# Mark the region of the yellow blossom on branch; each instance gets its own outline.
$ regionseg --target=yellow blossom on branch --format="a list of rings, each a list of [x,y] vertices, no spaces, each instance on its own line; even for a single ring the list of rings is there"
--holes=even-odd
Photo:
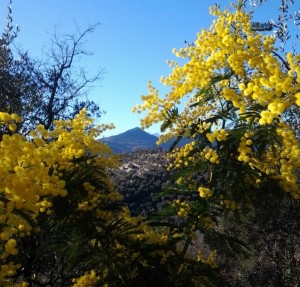
[[[223,11],[216,7],[211,8],[210,13],[216,17],[209,29],[204,29],[198,33],[195,42],[184,48],[172,50],[176,56],[185,59],[182,65],[172,62],[172,73],[167,77],[162,77],[161,82],[172,89],[164,97],[160,97],[156,87],[149,85],[149,95],[142,98],[145,102],[135,107],[135,111],[147,111],[146,116],[140,121],[143,128],[159,122],[166,123],[166,116],[176,109],[179,101],[186,102],[185,108],[169,119],[170,123],[160,141],[184,135],[189,136],[188,131],[193,131],[192,139],[197,138],[197,134],[204,134],[206,139],[213,145],[223,146],[222,151],[233,133],[226,125],[233,121],[240,124],[251,124],[251,129],[246,133],[252,133],[250,137],[240,136],[239,141],[237,150],[229,152],[240,162],[277,180],[281,187],[295,199],[300,198],[297,173],[300,163],[296,156],[300,150],[300,144],[293,131],[285,122],[284,113],[293,107],[300,106],[300,55],[291,52],[279,57],[276,52],[275,37],[261,34],[251,29],[251,16],[244,11],[240,5],[233,11],[227,10]],[[221,160],[219,150],[209,146],[197,152],[195,147],[192,157],[185,147],[175,150],[170,157],[174,160],[170,164],[169,168],[181,168],[202,160],[215,164],[219,164]],[[262,145],[259,130],[275,127],[274,131],[278,141],[269,142],[264,151],[258,152],[258,147]]]

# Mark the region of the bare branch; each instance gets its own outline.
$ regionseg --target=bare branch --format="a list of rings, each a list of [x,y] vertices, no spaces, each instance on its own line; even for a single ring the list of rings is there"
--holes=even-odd
[[[65,34],[67,35],[60,35],[55,29],[51,43],[51,47],[46,59],[42,62],[36,61],[33,66],[40,67],[34,73],[43,87],[44,91],[43,106],[43,114],[39,113],[40,118],[46,115],[47,119],[44,120],[46,128],[51,128],[54,120],[58,115],[56,114],[68,109],[71,105],[72,101],[87,93],[88,84],[93,83],[101,79],[103,70],[101,70],[95,75],[89,78],[83,68],[77,67],[75,65],[75,61],[80,59],[81,56],[91,55],[84,49],[85,39],[87,35],[93,33],[98,24],[95,24],[82,31],[76,26],[77,31],[76,35]]]

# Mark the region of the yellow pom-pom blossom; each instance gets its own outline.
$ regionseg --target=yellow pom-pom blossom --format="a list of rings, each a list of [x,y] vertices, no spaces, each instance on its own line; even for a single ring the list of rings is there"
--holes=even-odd
[[[93,127],[93,121],[87,117],[86,111],[82,110],[73,120],[63,121],[56,121],[54,130],[48,132],[41,124],[35,128],[27,138],[16,133],[11,135],[4,134],[0,143],[0,172],[1,176],[0,187],[2,200],[0,200],[0,278],[1,286],[13,286],[12,278],[21,266],[14,263],[14,259],[18,252],[20,237],[30,236],[37,227],[30,224],[37,223],[36,218],[41,213],[51,214],[53,197],[66,197],[74,190],[68,190],[68,182],[64,181],[65,175],[72,175],[71,181],[82,173],[81,167],[78,162],[86,166],[104,169],[117,167],[118,163],[117,159],[107,145],[97,139],[101,132],[112,126],[104,125]],[[102,176],[102,173],[95,172],[92,176],[95,184],[98,179],[105,187],[97,186],[87,180],[81,183],[82,196],[78,199],[77,206],[78,212],[91,212],[95,218],[109,222],[121,220],[135,227],[135,232],[129,235],[132,239],[153,244],[164,244],[169,237],[168,229],[158,233],[139,218],[132,217],[128,208],[123,208],[118,211],[106,210],[101,210],[99,206],[105,205],[119,201],[122,197],[113,187],[108,177]],[[74,280],[74,286],[94,286],[99,279],[95,271],[87,272],[83,277]],[[116,241],[112,247],[120,260],[128,261],[126,247]],[[2,125],[16,122],[19,118],[15,115],[1,113]],[[162,261],[172,254],[162,251],[153,255],[160,256]],[[91,246],[96,243],[92,237],[90,241]],[[25,281],[17,286],[27,286]],[[28,217],[21,217],[24,212]],[[29,216],[31,220],[29,224],[27,220]],[[133,269],[131,276],[135,274]],[[143,264],[147,264],[146,260]]]
[[[209,255],[210,256],[205,257],[202,253],[201,251],[197,251],[196,258],[198,262],[200,262],[199,261],[203,263],[208,264],[213,268],[217,268],[218,266],[216,260],[217,254],[217,250],[213,250]]]
[[[159,98],[158,91],[149,83],[149,95],[142,98],[145,102],[135,107],[135,111],[147,111],[147,115],[141,121],[142,127],[146,128],[153,124],[164,121],[169,111],[177,106],[179,102],[186,102],[185,108],[177,116],[172,118],[172,122],[169,128],[163,136],[161,141],[177,136],[182,135],[182,131],[186,131],[197,126],[200,134],[206,131],[206,139],[212,143],[226,141],[230,132],[224,129],[224,119],[221,115],[228,106],[232,106],[235,114],[240,117],[240,123],[252,121],[256,127],[271,125],[277,127],[276,132],[281,144],[271,143],[261,155],[257,155],[255,146],[256,132],[248,137],[242,135],[238,149],[234,154],[239,161],[278,180],[283,189],[297,199],[300,199],[300,190],[298,186],[296,172],[300,165],[299,155],[300,147],[299,141],[295,136],[291,129],[284,121],[283,113],[296,105],[300,106],[300,55],[289,53],[282,57],[277,56],[275,45],[275,37],[260,34],[251,29],[251,16],[239,8],[233,12],[213,7],[210,13],[217,17],[209,29],[200,31],[193,45],[174,51],[177,57],[186,59],[183,66],[171,61],[172,73],[167,77],[162,77],[161,82],[172,89],[163,98]],[[198,154],[194,153],[192,157],[186,148],[179,149],[172,154],[174,161],[169,168],[182,168],[201,157],[213,164],[218,164],[220,160],[217,152],[208,147]],[[252,114],[252,118],[242,117],[246,113],[255,110],[259,107],[258,112]],[[218,115],[218,120],[213,123],[209,120]],[[210,126],[202,125],[209,122]]]
[[[177,213],[178,215],[183,217],[187,217],[189,212],[191,209],[191,208],[188,202],[184,201],[180,201],[179,199],[172,201],[172,206],[176,207],[177,211]]]
[[[91,128],[92,120],[87,118],[86,110],[82,110],[73,120],[65,121],[57,121],[54,131],[47,131],[40,125],[32,132],[28,138],[16,133],[9,135],[4,134],[0,143],[0,172],[1,176],[0,185],[1,194],[0,209],[0,282],[7,282],[8,286],[12,286],[9,278],[16,274],[16,270],[21,267],[13,262],[14,256],[18,254],[18,238],[31,235],[33,227],[21,214],[25,213],[34,222],[39,213],[51,214],[52,202],[52,197],[64,197],[68,195],[65,182],[62,178],[64,173],[73,172],[79,169],[73,159],[95,155],[92,164],[103,167],[115,167],[117,162],[108,146],[95,139],[101,132],[110,126],[103,125],[98,128]],[[99,191],[100,196],[95,193],[88,185],[86,200],[91,207],[95,208],[97,201],[104,199],[112,202],[119,199],[120,195],[114,191]],[[0,124],[7,125],[18,123],[21,119],[15,114],[0,113]],[[10,130],[14,130],[14,126],[10,126]]]
[[[213,195],[213,191],[208,188],[203,187],[199,187],[198,190],[200,197],[204,198],[208,198],[212,196]]]
[[[99,280],[99,275],[98,277],[95,271],[96,270],[91,270],[93,271],[87,272],[82,276],[78,278],[74,279],[73,280],[74,285],[71,286],[73,287],[91,287],[96,286],[96,284]]]
[[[2,123],[6,123],[10,121],[11,121],[12,117],[11,119],[11,115],[5,112],[0,112],[0,120]]]

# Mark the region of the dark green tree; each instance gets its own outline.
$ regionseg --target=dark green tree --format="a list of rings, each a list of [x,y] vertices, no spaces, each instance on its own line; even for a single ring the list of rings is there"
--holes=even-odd
[[[31,121],[30,116],[39,106],[40,93],[39,86],[31,72],[28,69],[26,62],[29,60],[26,54],[15,55],[13,49],[14,41],[20,29],[13,27],[12,10],[10,6],[8,6],[7,22],[0,39],[0,110],[3,112],[16,113],[23,118],[23,127],[18,127],[26,131],[26,127]],[[1,133],[5,132],[4,129]]]

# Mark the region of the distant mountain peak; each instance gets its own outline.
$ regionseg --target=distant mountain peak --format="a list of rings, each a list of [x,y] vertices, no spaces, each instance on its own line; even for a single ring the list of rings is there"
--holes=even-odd
[[[148,133],[144,131],[144,130],[139,127],[135,127],[135,128],[130,129],[124,132],[125,133],[144,133],[148,134]]]
[[[127,130],[130,131],[145,131],[139,127],[134,127],[134,128]]]
[[[143,129],[139,127],[135,127],[135,128],[129,130],[124,133],[132,133],[130,132],[134,133],[138,133],[145,134],[152,136],[155,136],[158,140],[158,135],[156,134],[149,133],[144,130]]]
[[[117,135],[112,136],[101,139],[101,141],[108,144],[112,150],[116,153],[120,153],[131,152],[136,150],[149,149],[153,149],[162,148],[166,150],[170,148],[172,141],[166,143],[159,146],[155,143],[158,141],[158,137],[154,135],[148,133],[139,127],[136,127],[131,129]]]
[[[102,141],[108,144],[114,152],[119,153],[129,152],[140,149],[154,149],[159,147],[156,145],[157,139],[157,137],[146,132],[140,128],[136,127],[134,128],[126,131],[117,135],[112,136],[101,139],[101,141]]]

